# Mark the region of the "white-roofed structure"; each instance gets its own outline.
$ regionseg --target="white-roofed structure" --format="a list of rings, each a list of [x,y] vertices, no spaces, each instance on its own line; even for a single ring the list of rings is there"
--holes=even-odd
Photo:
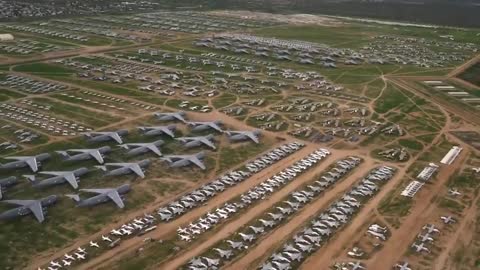
[[[438,165],[437,165],[433,163],[429,163],[429,165],[422,170],[417,176],[417,179],[423,181],[428,181],[438,169]]]
[[[14,36],[11,34],[0,34],[0,42],[6,41],[10,41],[14,40]]]
[[[457,146],[453,146],[449,152],[444,156],[440,162],[440,163],[444,164],[449,165],[455,160],[463,149],[463,148]]]
[[[424,184],[424,183],[417,181],[411,181],[408,186],[402,191],[401,195],[403,196],[412,198],[421,188]]]

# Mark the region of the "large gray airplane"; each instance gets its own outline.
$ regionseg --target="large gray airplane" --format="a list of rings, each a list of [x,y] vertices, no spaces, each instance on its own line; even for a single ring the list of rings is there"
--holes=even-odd
[[[105,166],[95,166],[98,168],[106,172],[105,176],[118,176],[122,175],[131,174],[133,173],[142,178],[145,178],[144,169],[148,167],[151,163],[151,161],[147,159],[138,162],[126,163],[107,163],[103,165]],[[107,167],[116,167],[116,169],[112,169],[109,172]]]
[[[96,142],[94,143],[101,142],[105,142],[113,140],[117,142],[118,144],[122,144],[123,143],[122,136],[124,136],[128,135],[128,130],[117,130],[119,131],[105,132],[92,132],[84,133],[85,137],[86,137],[88,142]]]
[[[186,113],[182,111],[177,111],[179,112],[167,113],[157,113],[153,114],[157,117],[158,120],[165,121],[169,121],[178,120],[185,123],[186,121],[184,117],[185,115],[186,117]]]
[[[6,190],[7,189],[12,186],[18,183],[17,177],[13,176],[1,179],[0,180],[0,200],[2,200],[3,196],[3,194]]]
[[[88,173],[89,171],[87,168],[83,167],[72,171],[47,171],[39,172],[39,174],[54,176],[43,180],[38,180],[35,175],[24,175],[27,179],[31,181],[32,185],[37,188],[43,188],[55,185],[61,185],[59,184],[69,183],[74,189],[78,189],[79,177],[84,175]]]
[[[223,132],[223,129],[219,126],[223,123],[219,120],[215,121],[209,122],[187,122],[187,125],[191,127],[192,127],[192,131],[198,131],[198,132],[207,130],[212,129],[213,129],[219,132]]]
[[[157,136],[165,134],[172,138],[176,137],[174,133],[176,129],[176,125],[169,125],[167,126],[158,126],[144,127],[140,127],[138,128],[144,135],[149,136]]]
[[[28,215],[33,214],[37,220],[41,223],[45,220],[46,208],[52,205],[57,202],[58,198],[56,195],[52,195],[45,198],[37,200],[6,200],[2,202],[12,204],[20,206],[13,209],[0,213],[0,220],[7,220]]]
[[[261,133],[261,131],[260,130],[256,130],[254,131],[227,131],[225,132],[230,140],[231,141],[240,141],[251,140],[258,144],[259,142],[259,137]]]
[[[38,172],[39,168],[40,165],[41,167],[41,162],[46,160],[50,158],[50,154],[46,153],[44,153],[34,156],[16,156],[6,157],[2,159],[14,160],[16,160],[15,161],[3,164],[0,163],[0,169],[18,169],[28,167],[30,168],[32,172]]]
[[[76,202],[76,207],[91,207],[99,204],[108,202],[109,201],[113,201],[120,209],[125,207],[123,200],[122,195],[130,191],[130,185],[126,184],[115,188],[93,189],[80,189],[80,191],[87,192],[95,193],[99,194],[87,199],[81,200],[79,195],[65,195],[72,199]]]
[[[194,164],[203,170],[207,169],[201,160],[205,157],[205,153],[203,152],[198,152],[200,153],[189,155],[171,155],[165,156],[160,159],[167,161],[169,164],[169,166],[175,168],[187,166],[193,164]]]
[[[159,148],[160,146],[164,144],[164,140],[159,140],[149,143],[130,143],[119,145],[123,148],[129,150],[127,153],[128,156],[134,156],[143,154],[148,152],[152,152],[156,154],[158,156],[162,156],[162,154]]]
[[[64,151],[56,151],[57,153],[63,157],[65,161],[82,161],[91,159],[95,159],[98,163],[103,164],[104,162],[104,154],[111,152],[111,148],[108,146],[104,146],[104,147],[93,149],[71,149]],[[74,155],[70,155],[69,153],[79,153]]]
[[[181,137],[176,139],[183,143],[186,148],[191,148],[201,146],[201,145],[205,145],[215,150],[216,148],[213,142],[214,136],[213,134],[210,134],[206,136],[188,137]]]

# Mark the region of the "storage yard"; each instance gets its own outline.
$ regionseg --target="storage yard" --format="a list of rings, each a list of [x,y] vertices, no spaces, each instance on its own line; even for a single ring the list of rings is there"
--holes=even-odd
[[[103,16],[42,18],[26,22],[1,22],[0,58],[0,269],[251,269],[274,270],[305,269],[473,269],[478,266],[479,225],[480,135],[479,88],[455,75],[478,62],[480,41],[474,30],[442,28],[430,32],[415,26],[396,26],[318,18],[281,20],[285,15],[233,16],[227,12],[158,11]],[[0,14],[9,14],[14,5],[6,3],[0,10]],[[39,18],[45,11],[40,7],[27,10]],[[156,4],[144,1],[144,8],[153,8]]]

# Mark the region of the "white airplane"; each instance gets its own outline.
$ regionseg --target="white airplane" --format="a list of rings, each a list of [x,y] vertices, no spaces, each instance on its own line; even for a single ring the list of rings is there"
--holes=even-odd
[[[102,239],[103,241],[112,242],[112,240],[110,238],[103,235],[102,234]]]
[[[99,248],[99,246],[97,242],[90,241],[90,246],[92,247]]]
[[[453,196],[457,196],[462,194],[456,189],[452,189],[454,188],[448,190],[449,195]]]
[[[70,266],[71,264],[71,262],[66,260],[61,261],[63,262],[63,266]]]
[[[357,261],[358,262],[349,262],[348,265],[350,265],[352,267],[351,270],[365,269],[365,268],[361,263]]]
[[[112,235],[123,236],[123,233],[121,231],[117,230],[113,229],[115,230],[113,230],[110,232]]]
[[[76,259],[72,256],[68,254],[65,254],[64,257],[65,259],[70,260],[74,260]]]
[[[428,248],[422,243],[418,244],[414,243],[412,246],[412,248],[414,248],[416,252],[420,252],[425,251],[428,253],[430,252]]]
[[[430,241],[431,242],[435,240],[433,239],[428,233],[424,235],[420,234],[417,236],[420,240],[422,242]]]
[[[77,250],[78,252],[82,253],[86,253],[86,250],[81,248],[82,247],[78,247]]]
[[[446,224],[454,223],[457,221],[451,216],[441,216],[442,221]]]
[[[179,235],[181,240],[188,242],[192,241],[191,240],[191,237],[186,235]]]
[[[436,233],[441,232],[432,224],[427,224],[429,225],[424,225],[422,228],[422,229],[427,231],[427,233],[431,233],[435,232]]]
[[[85,258],[86,254],[76,253],[75,254],[77,258],[78,259],[83,260],[87,259]]]
[[[144,222],[140,220],[136,219],[134,219],[134,223],[138,223],[139,224],[144,225]]]
[[[409,266],[408,262],[404,262],[403,264],[398,264],[400,263],[395,264],[395,268],[397,268],[399,270],[410,270],[412,269],[407,266]]]
[[[62,267],[59,263],[55,261],[51,261],[50,264],[50,265],[54,267],[61,268]]]

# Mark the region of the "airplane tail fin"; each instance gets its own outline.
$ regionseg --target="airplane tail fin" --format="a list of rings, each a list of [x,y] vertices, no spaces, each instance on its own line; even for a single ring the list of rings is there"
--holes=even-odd
[[[66,194],[68,195],[64,195],[69,198],[70,198],[75,202],[77,203],[80,202],[80,198],[79,195],[75,194]]]
[[[67,159],[71,156],[65,151],[56,151],[56,153],[60,155],[63,159]]]
[[[36,182],[36,178],[35,175],[23,175],[23,177],[24,177],[32,183],[32,184]]]
[[[106,172],[107,170],[106,166],[94,166],[94,167],[103,171]]]

